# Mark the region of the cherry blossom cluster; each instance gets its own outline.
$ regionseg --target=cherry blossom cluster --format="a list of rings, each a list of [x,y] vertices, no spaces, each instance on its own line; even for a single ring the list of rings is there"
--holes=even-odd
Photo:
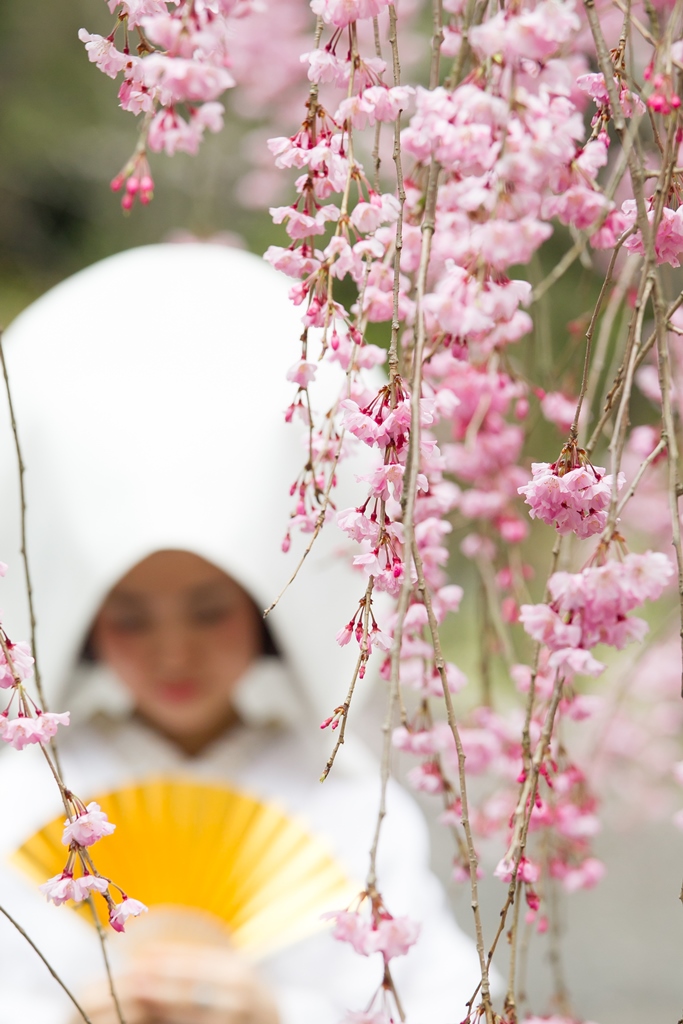
[[[388,912],[378,892],[361,892],[357,908],[328,912],[322,916],[326,919],[334,922],[332,933],[337,940],[350,943],[356,953],[367,957],[379,952],[382,956],[384,964],[384,980],[370,1001],[369,1010],[348,1013],[343,1024],[391,1024],[402,1015],[392,1008],[393,985],[388,969],[389,962],[394,958],[408,954],[418,938],[421,925],[407,917],[394,917]]]
[[[464,351],[451,348],[434,355],[426,369],[427,378],[437,392],[440,406],[447,410],[453,439],[443,445],[444,465],[460,487],[454,502],[463,524],[471,529],[461,547],[466,557],[491,556],[495,539],[504,546],[517,545],[527,537],[528,528],[517,507],[517,492],[525,474],[518,464],[524,440],[523,422],[529,409],[525,386],[512,380],[508,374],[490,365],[474,365],[462,357]]]
[[[418,939],[420,925],[406,917],[393,918],[385,909],[378,909],[371,918],[364,916],[358,911],[337,911],[326,913],[323,917],[334,921],[333,934],[335,938],[350,943],[356,952],[366,956],[379,952],[386,961],[401,955],[405,955]]]
[[[583,539],[602,532],[606,527],[608,511],[612,496],[612,478],[602,467],[594,467],[587,459],[584,451],[569,443],[563,450],[563,456],[555,463],[532,463],[533,480],[517,489],[530,507],[530,516],[555,526],[559,534],[573,533]],[[624,474],[620,474],[619,487],[623,487],[625,480]]]
[[[274,222],[285,225],[290,246],[271,246],[265,256],[273,266],[297,280],[290,292],[293,302],[303,308],[302,354],[287,376],[299,388],[286,417],[301,416],[309,427],[309,461],[291,491],[296,500],[291,526],[313,534],[331,514],[330,487],[338,461],[350,450],[345,439],[351,436],[378,451],[382,461],[366,478],[370,493],[356,508],[344,509],[336,517],[341,528],[362,547],[353,563],[376,588],[396,596],[406,575],[400,507],[410,425],[410,393],[403,379],[394,371],[390,385],[378,388],[371,370],[386,359],[386,353],[363,338],[366,323],[391,320],[394,306],[391,254],[401,207],[394,194],[379,192],[367,176],[354,148],[357,131],[394,121],[410,99],[412,89],[384,83],[385,61],[360,52],[355,22],[378,15],[388,3],[319,4],[316,11],[331,28],[330,42],[306,54],[311,91],[305,120],[294,135],[269,140],[277,168],[302,171],[295,183],[298,198],[292,205],[271,208]],[[342,645],[356,638],[362,651],[361,677],[374,646],[387,651],[392,639],[374,619],[371,596],[367,593],[337,636]],[[336,364],[340,372],[340,397],[332,416],[327,409],[317,423],[311,416],[318,359]],[[339,282],[347,280],[358,297],[348,310],[338,299]],[[398,316],[411,315],[415,304],[406,297],[398,301]],[[319,101],[320,89],[342,92],[329,106]],[[434,417],[429,401],[424,400],[422,422],[426,428]],[[288,531],[283,547],[289,548],[292,534]],[[340,721],[335,713],[325,724]],[[427,475],[419,476],[427,488]]]
[[[644,620],[628,614],[647,600],[654,600],[659,597],[674,571],[670,561],[663,553],[649,551],[643,554],[630,553],[621,560],[610,560],[600,565],[590,565],[579,573],[558,572],[551,576],[548,584],[551,600],[549,604],[523,605],[520,610],[520,619],[527,633],[550,651],[548,662],[549,667],[570,678],[575,674],[599,675],[606,667],[589,653],[597,644],[606,644],[621,649],[630,641],[642,641],[647,631],[647,624]]]
[[[112,824],[96,802],[86,805],[68,790],[64,790],[63,795],[70,817],[65,821],[62,842],[69,850],[67,861],[63,871],[38,887],[48,900],[58,906],[70,900],[77,904],[88,899],[96,893],[102,895],[107,903],[110,926],[117,931],[123,933],[128,916],[137,916],[148,909],[140,900],[131,898],[110,879],[98,874],[88,850],[98,841],[113,833],[116,826]],[[110,888],[117,890],[121,900],[117,903],[110,893]],[[75,875],[76,868],[80,869],[80,875]]]
[[[543,855],[542,861],[526,857],[518,866],[518,880],[524,883],[528,923],[534,921],[541,903],[536,884],[543,875],[559,880],[568,892],[596,884],[604,869],[594,856],[590,842],[599,830],[595,797],[583,771],[569,759],[566,751],[556,742],[549,758],[541,767],[542,790],[536,797],[531,812],[529,831]],[[505,843],[518,796],[519,783],[525,780],[522,740],[522,719],[519,713],[504,714],[479,706],[459,731],[470,777],[481,779],[482,793],[470,811],[471,827],[480,841]],[[408,781],[418,790],[442,797],[445,807],[438,821],[456,832],[461,826],[462,805],[456,782],[458,765],[453,735],[446,722],[426,719],[423,712],[407,725],[394,730],[394,746],[426,760],[407,774]],[[552,694],[554,673],[548,669],[538,672],[535,683],[538,700],[530,726],[531,742],[538,742],[548,701]],[[576,693],[567,684],[560,711],[569,720],[582,721],[594,711],[591,700]],[[469,877],[463,844],[458,842],[454,858],[453,879],[465,883]],[[522,695],[528,693],[532,670],[522,664],[514,666],[512,674]],[[512,878],[513,861],[502,859],[494,874],[508,883]],[[537,920],[538,931],[544,932],[548,920],[543,914]]]
[[[558,472],[556,463],[533,463],[532,468],[533,480],[518,489],[519,493],[524,494],[529,505],[531,517],[556,526],[559,534],[574,533],[583,539],[602,530],[606,523],[606,511],[611,498],[610,480],[605,480],[604,471],[591,467],[578,466],[564,474]]]
[[[147,158],[147,150],[172,155],[176,152],[196,153],[205,131],[218,132],[223,128],[224,107],[217,99],[236,83],[230,71],[231,20],[247,15],[254,5],[252,0],[128,0],[108,0],[109,11],[117,17],[112,33],[106,37],[80,29],[79,37],[84,44],[90,61],[111,78],[123,77],[118,96],[121,107],[137,116],[143,115],[143,123],[138,144],[132,157],[111,183],[115,192],[125,187],[122,202],[124,210],[130,210],[136,197],[145,205],[152,198],[154,186]],[[131,32],[137,39],[136,52],[130,52]],[[117,49],[117,35],[121,41]]]

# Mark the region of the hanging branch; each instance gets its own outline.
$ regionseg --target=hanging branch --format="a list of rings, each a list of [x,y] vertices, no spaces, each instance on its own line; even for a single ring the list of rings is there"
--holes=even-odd
[[[26,932],[4,907],[0,906],[0,911],[16,930],[26,941],[36,953],[54,979],[60,986],[68,997],[83,1020],[88,1024],[92,1024],[91,1020],[76,998],[64,982],[51,965],[47,959]],[[120,1017],[121,1024],[125,1024]]]

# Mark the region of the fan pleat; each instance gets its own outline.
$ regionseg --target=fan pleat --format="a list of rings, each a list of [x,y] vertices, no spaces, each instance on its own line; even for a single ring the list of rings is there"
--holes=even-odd
[[[305,827],[274,804],[262,802],[246,794],[214,785],[179,779],[152,780],[93,798],[117,826],[115,833],[97,844],[91,852],[97,871],[151,907],[176,905],[210,913],[228,928],[233,945],[257,955],[301,939],[321,927],[320,914],[347,905],[357,892],[321,840],[308,833]],[[13,858],[26,872],[42,880],[62,872],[68,853],[61,841],[64,820],[61,816],[45,826],[20,847]],[[106,922],[107,908],[103,899],[95,901],[102,920]],[[90,911],[81,904],[76,909]]]

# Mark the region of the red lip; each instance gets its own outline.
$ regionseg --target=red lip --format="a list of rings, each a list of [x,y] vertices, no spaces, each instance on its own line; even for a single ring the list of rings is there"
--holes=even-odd
[[[200,684],[197,681],[191,680],[181,680],[161,683],[158,688],[160,695],[165,701],[173,703],[182,703],[194,699],[200,694],[201,690]]]

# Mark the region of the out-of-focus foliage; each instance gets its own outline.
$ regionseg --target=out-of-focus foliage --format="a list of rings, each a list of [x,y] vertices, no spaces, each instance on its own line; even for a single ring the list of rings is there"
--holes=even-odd
[[[0,322],[5,324],[34,297],[69,274],[113,252],[166,238],[176,230],[204,237],[227,231],[240,235],[257,251],[268,246],[266,232],[273,232],[268,217],[240,207],[233,189],[243,167],[241,138],[250,127],[229,114],[224,132],[206,140],[198,156],[159,157],[152,162],[158,192],[150,206],[124,218],[117,197],[109,191],[109,182],[129,156],[135,143],[137,126],[131,116],[117,108],[116,83],[102,75],[90,64],[77,34],[80,27],[107,35],[115,21],[101,0],[73,0],[65,5],[46,0],[25,0],[21,3],[3,5],[0,39],[0,134],[3,152],[0,175]],[[122,297],[135,283],[122,281]]]

